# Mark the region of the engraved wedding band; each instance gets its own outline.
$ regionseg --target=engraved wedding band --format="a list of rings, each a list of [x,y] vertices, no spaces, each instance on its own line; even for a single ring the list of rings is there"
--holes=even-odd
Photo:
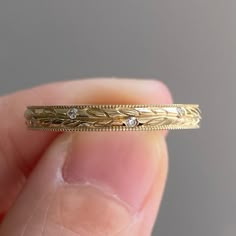
[[[199,128],[199,124],[201,119],[201,113],[198,105],[192,104],[165,104],[157,105],[149,104],[147,105],[69,105],[41,106],[28,106],[25,112],[26,123],[28,128],[35,130],[66,131],[123,131],[134,130],[136,131],[141,130],[145,131],[154,130],[190,129],[195,128]]]

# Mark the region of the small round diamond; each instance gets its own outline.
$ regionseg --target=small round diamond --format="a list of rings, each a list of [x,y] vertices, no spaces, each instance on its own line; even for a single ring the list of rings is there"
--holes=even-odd
[[[78,109],[76,108],[71,108],[67,113],[68,117],[71,119],[76,119],[78,113]]]
[[[180,107],[175,108],[177,109],[178,115],[179,117],[184,115],[185,113],[185,112],[184,108]]]
[[[130,128],[137,126],[138,125],[138,121],[137,118],[133,117],[129,117],[126,121],[125,123],[127,127],[132,127]]]

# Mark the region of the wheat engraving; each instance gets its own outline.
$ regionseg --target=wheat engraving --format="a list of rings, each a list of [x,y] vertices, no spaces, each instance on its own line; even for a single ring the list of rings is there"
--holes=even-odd
[[[88,129],[107,129],[114,128],[123,130],[132,121],[135,129],[139,128],[142,129],[152,129],[176,128],[181,127],[179,128],[197,127],[201,118],[201,113],[198,106],[186,105],[173,106],[169,105],[165,106],[145,106],[131,105],[127,107],[123,106],[114,106],[98,105],[97,107],[91,106],[76,107],[72,108],[67,106],[32,107],[30,107],[26,110],[25,116],[27,121],[27,125],[32,128],[39,128],[65,130]]]

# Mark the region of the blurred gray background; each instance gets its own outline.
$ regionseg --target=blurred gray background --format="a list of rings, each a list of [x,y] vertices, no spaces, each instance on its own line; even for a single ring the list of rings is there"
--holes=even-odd
[[[170,88],[177,103],[199,103],[203,111],[202,129],[194,131],[173,131],[168,138],[170,153],[170,169],[168,183],[160,213],[153,235],[178,236],[236,236],[236,158],[232,147],[236,140],[234,119],[236,114],[234,106],[236,82],[236,1],[232,0],[121,0],[117,1],[105,0],[39,0],[0,0],[0,94],[6,93],[46,82],[73,78],[109,76],[124,77],[157,78],[163,80]]]

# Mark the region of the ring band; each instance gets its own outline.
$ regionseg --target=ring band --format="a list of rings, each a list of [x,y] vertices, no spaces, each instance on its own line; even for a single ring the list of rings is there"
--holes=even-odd
[[[145,131],[154,130],[163,130],[199,128],[199,124],[201,119],[201,113],[198,105],[194,104],[168,104],[156,105],[151,104],[147,105],[70,105],[42,106],[28,106],[25,112],[26,124],[28,128],[36,130],[65,131],[123,131],[134,130],[136,131],[141,130]]]

